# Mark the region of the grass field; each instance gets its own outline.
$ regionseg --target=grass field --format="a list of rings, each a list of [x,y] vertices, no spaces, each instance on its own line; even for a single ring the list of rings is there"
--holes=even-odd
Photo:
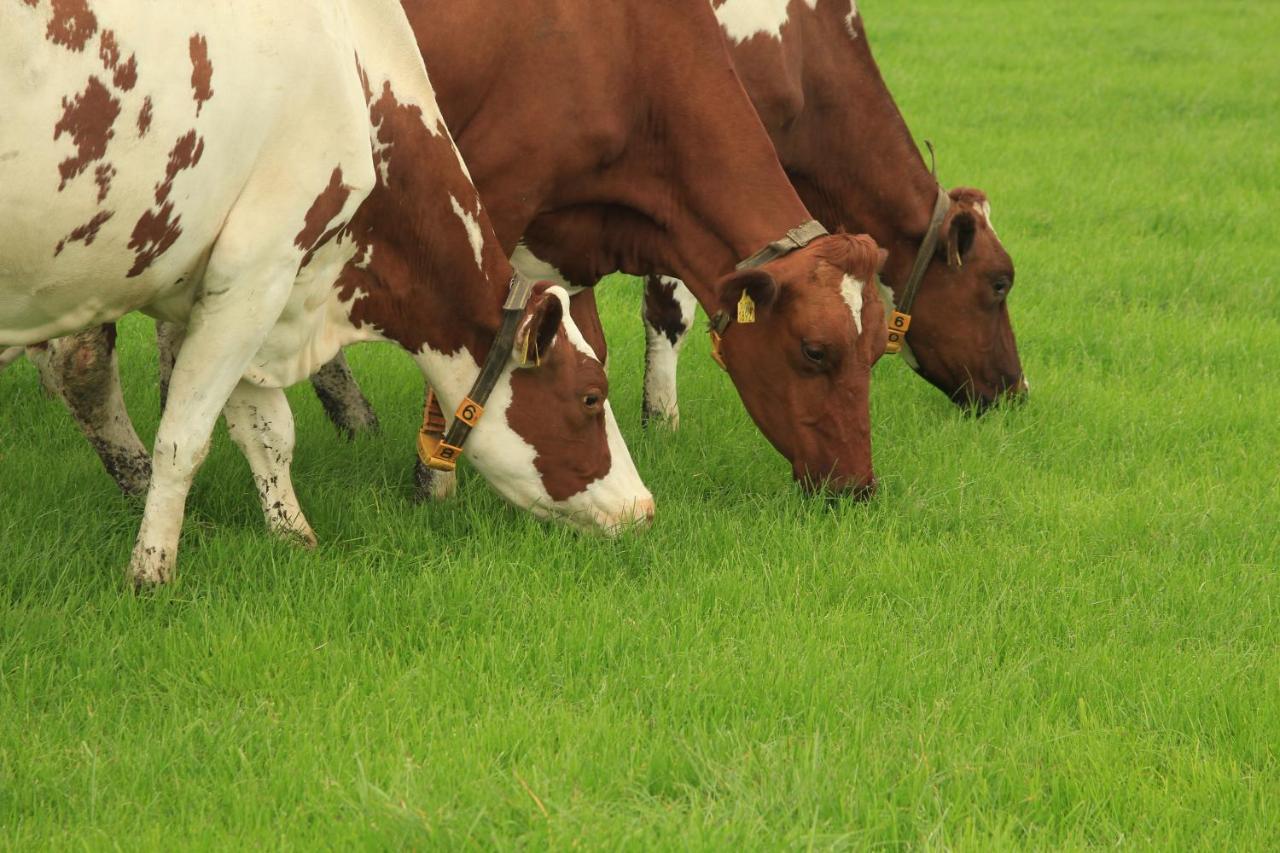
[[[1280,845],[1280,280],[1280,139],[1280,17],[1271,3],[1108,2],[860,3],[884,73],[917,134],[937,142],[943,181],[984,187],[1019,273],[1011,304],[1033,395],[1029,406],[969,420],[894,360],[877,368],[872,406],[882,493],[871,505],[826,508],[794,494],[786,467],[754,429],[699,337],[682,366],[684,426],[678,435],[646,434],[638,426],[642,345],[636,286],[618,282],[600,293],[611,342],[615,408],[659,508],[653,530],[611,542],[541,525],[507,508],[470,472],[455,504],[423,508],[409,504],[409,458],[421,394],[410,363],[387,348],[352,352],[354,366],[384,420],[383,434],[348,445],[335,436],[310,392],[293,392],[301,439],[294,475],[322,547],[303,553],[265,537],[246,465],[222,433],[192,495],[176,587],[150,598],[125,595],[122,575],[141,510],[120,497],[60,407],[42,396],[27,363],[0,376],[0,847],[457,846],[753,848],[814,846],[1276,848]],[[131,409],[148,439],[158,419],[148,321],[127,322],[122,356]]]

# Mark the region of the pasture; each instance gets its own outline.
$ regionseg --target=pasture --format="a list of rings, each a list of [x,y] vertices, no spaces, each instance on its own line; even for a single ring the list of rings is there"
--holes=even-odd
[[[1280,179],[1280,18],[1268,3],[1109,2],[860,3],[880,66],[917,137],[937,143],[941,180],[988,190],[995,223],[1019,270],[1010,305],[1032,391],[1029,405],[969,419],[889,357],[875,371],[872,408],[881,495],[865,506],[805,501],[695,335],[681,365],[683,424],[677,435],[639,429],[643,336],[635,281],[601,288],[615,409],[659,510],[653,530],[611,541],[544,526],[508,508],[469,470],[452,504],[411,505],[410,462],[422,390],[412,363],[389,347],[352,350],[351,363],[382,418],[383,432],[348,445],[333,432],[309,388],[291,391],[300,433],[294,481],[322,544],[308,553],[267,538],[246,465],[221,428],[191,498],[176,586],[142,599],[126,594],[123,576],[141,507],[121,498],[59,404],[45,398],[25,361],[0,376],[0,847],[415,847],[762,848],[814,846],[1272,848],[1280,845],[1280,281],[1275,206]],[[128,405],[148,441],[159,419],[150,320],[125,322],[121,355]]]

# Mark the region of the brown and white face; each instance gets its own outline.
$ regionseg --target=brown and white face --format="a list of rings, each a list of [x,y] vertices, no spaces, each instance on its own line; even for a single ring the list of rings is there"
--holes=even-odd
[[[631,524],[647,524],[654,514],[653,498],[639,477],[608,402],[609,384],[602,365],[569,314],[568,295],[563,288],[540,282],[526,307],[507,365],[487,403],[483,418],[467,440],[466,450],[475,466],[506,499],[540,517],[565,521],[580,528],[614,533]]]
[[[981,411],[1003,398],[1019,398],[1027,391],[1006,302],[1014,282],[1014,266],[991,224],[991,207],[985,195],[979,190],[958,188],[951,191],[952,205],[942,225],[937,255],[922,281],[913,309],[911,326],[902,354],[914,370],[958,404]]]
[[[755,323],[733,322],[724,333],[721,351],[728,370],[748,411],[772,444],[791,462],[794,477],[806,490],[869,497],[875,488],[871,448],[869,398],[871,368],[883,353],[887,338],[885,310],[875,278],[885,255],[868,236],[834,235],[813,242],[810,246],[751,271],[733,273],[719,284],[723,308],[734,318],[743,292],[755,303]]]

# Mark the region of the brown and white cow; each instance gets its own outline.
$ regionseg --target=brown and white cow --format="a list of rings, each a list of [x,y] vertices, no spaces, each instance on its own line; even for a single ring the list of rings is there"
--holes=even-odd
[[[502,495],[537,514],[610,530],[650,516],[653,508],[611,417],[602,363],[570,318],[567,292],[542,282],[519,312],[511,351],[489,353],[502,325],[512,272],[447,131],[404,14],[392,0],[239,2],[146,6],[135,0],[23,0],[0,7],[0,99],[9,111],[0,127],[0,343],[25,345],[103,323],[139,308],[185,328],[154,450],[150,488],[129,572],[136,584],[163,582],[172,576],[186,496],[220,410],[249,461],[272,529],[314,542],[288,477],[294,439],[291,414],[281,388],[309,375],[348,342],[392,340],[411,352],[448,407],[463,402],[486,361],[500,371],[465,451]]]
[[[718,20],[732,47],[733,61],[792,181],[807,206],[828,229],[868,233],[890,253],[882,277],[900,300],[928,228],[940,189],[925,165],[872,55],[854,0],[712,0]],[[920,283],[902,353],[911,368],[957,403],[985,408],[1003,396],[1021,394],[1026,388],[1007,308],[1007,298],[1014,281],[1014,265],[995,234],[988,199],[977,189],[952,189],[937,248]],[[654,275],[647,280],[643,314],[647,335],[644,419],[659,418],[678,424],[676,369],[678,354],[693,323],[695,301],[678,280]]]

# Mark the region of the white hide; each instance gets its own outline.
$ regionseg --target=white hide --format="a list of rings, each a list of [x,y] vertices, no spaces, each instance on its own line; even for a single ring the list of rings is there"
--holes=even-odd
[[[863,306],[863,299],[862,292],[864,284],[854,276],[846,274],[842,279],[841,286],[841,294],[844,301],[851,313],[859,336],[863,333],[863,322],[862,318]]]
[[[859,14],[856,0],[850,0],[850,5],[851,9],[846,18],[846,30],[852,39],[858,39],[858,34],[855,26],[855,22]]]
[[[781,38],[781,29],[788,19],[789,0],[727,0],[715,10],[718,21],[728,37],[736,43],[742,43],[758,35],[763,35],[777,39]],[[811,10],[816,7],[817,0],[802,0]]]
[[[455,197],[450,196],[451,205],[454,212],[461,222],[466,230],[469,242],[472,249],[477,267],[483,270],[483,253],[484,237],[478,219],[469,212],[465,210]]]

